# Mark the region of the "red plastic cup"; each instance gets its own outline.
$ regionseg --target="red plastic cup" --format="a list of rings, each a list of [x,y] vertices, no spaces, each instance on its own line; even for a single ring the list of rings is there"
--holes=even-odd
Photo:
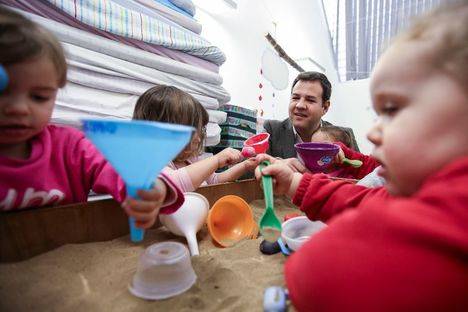
[[[270,135],[267,133],[261,133],[251,137],[245,141],[244,142],[243,155],[245,154],[249,156],[250,157],[255,155],[252,155],[251,150],[249,147],[253,148],[255,153],[256,154],[266,153],[269,147],[269,139]],[[244,154],[244,150],[246,151]]]

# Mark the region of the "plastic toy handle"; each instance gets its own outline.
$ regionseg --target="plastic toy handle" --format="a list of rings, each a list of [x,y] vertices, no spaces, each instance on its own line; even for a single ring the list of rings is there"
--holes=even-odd
[[[135,224],[135,220],[133,217],[129,217],[130,237],[131,241],[135,243],[140,242],[143,240],[144,236],[144,229],[137,228]],[[127,194],[132,197],[136,199],[138,198],[137,191],[137,189],[133,187],[127,185]]]
[[[363,162],[359,160],[356,160],[345,158],[343,160],[344,165],[345,164],[347,164],[355,168],[358,168],[362,166]]]
[[[0,93],[4,91],[6,89],[9,80],[8,75],[6,71],[2,65],[0,65]]]
[[[262,182],[265,199],[267,208],[268,210],[269,208],[273,209],[274,205],[273,181],[271,176],[268,176],[262,175]],[[269,161],[262,161],[259,166],[261,170],[271,164]]]

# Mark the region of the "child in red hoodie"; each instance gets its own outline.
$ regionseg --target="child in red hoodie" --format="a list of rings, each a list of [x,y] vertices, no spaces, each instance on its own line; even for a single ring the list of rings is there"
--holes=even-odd
[[[285,277],[292,304],[300,311],[468,311],[468,87],[468,3],[464,2],[439,10],[422,19],[394,42],[382,56],[375,68],[371,81],[371,92],[374,108],[380,117],[367,136],[375,145],[374,156],[382,165],[379,174],[386,179],[385,188],[371,188],[330,180],[320,173],[316,175],[295,173],[280,162],[274,163],[256,174],[273,175],[275,182],[275,194],[288,194],[310,219],[326,221],[329,226],[308,241],[287,260],[285,267]],[[260,159],[275,160],[261,154]]]

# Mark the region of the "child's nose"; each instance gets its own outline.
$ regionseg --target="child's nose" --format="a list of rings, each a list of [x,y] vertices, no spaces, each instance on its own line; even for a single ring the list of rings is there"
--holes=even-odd
[[[28,104],[26,102],[19,98],[10,98],[3,106],[3,110],[5,115],[12,115],[10,116],[19,115],[27,115],[29,112]]]
[[[381,144],[382,142],[382,126],[380,118],[379,117],[367,134],[367,137],[370,142],[377,146]]]

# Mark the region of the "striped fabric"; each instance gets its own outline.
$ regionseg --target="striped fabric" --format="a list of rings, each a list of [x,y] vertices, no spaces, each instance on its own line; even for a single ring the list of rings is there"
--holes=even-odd
[[[171,9],[164,5],[159,3],[154,0],[133,0],[149,8],[182,26],[200,35],[202,29],[202,25],[192,17],[188,16]]]
[[[172,49],[183,51],[189,54],[194,55],[212,62],[219,65],[225,61],[225,56],[222,51],[200,36],[181,27],[173,26],[146,15],[128,9],[115,3],[111,0],[45,0],[78,20],[93,27],[118,35],[166,47]]]
[[[226,112],[227,116],[226,122],[221,124],[221,142],[216,146],[210,147],[207,151],[215,154],[228,147],[238,149],[242,149],[244,141],[255,134],[256,134],[257,111],[229,104],[224,104],[218,110]]]

